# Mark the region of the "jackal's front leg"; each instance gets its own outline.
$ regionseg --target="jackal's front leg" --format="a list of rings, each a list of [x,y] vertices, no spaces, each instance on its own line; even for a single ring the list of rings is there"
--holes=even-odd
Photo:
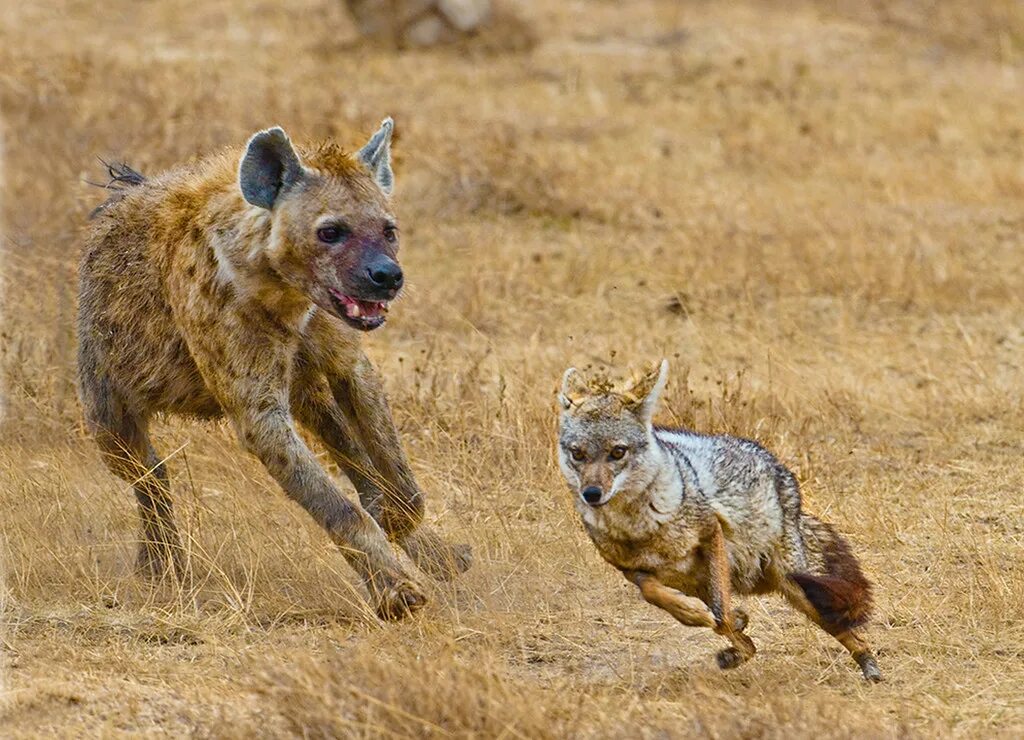
[[[666,611],[684,625],[699,627],[715,628],[716,624],[714,616],[706,603],[698,598],[688,596],[677,590],[666,586],[650,573],[638,571],[624,571],[625,577],[636,585],[647,602]]]
[[[418,566],[435,577],[447,579],[468,569],[472,561],[471,549],[466,545],[450,545],[428,526],[420,524],[424,509],[424,500],[401,446],[379,376],[367,359],[363,356],[356,364],[350,378],[336,376],[328,378],[337,404],[359,433],[359,442],[383,480],[379,505],[382,526],[402,547]]]
[[[756,651],[756,647],[750,638],[743,633],[747,622],[747,616],[742,610],[733,609],[731,601],[731,575],[724,534],[720,523],[716,516],[709,538],[703,543],[706,552],[709,577],[708,592],[710,607],[714,620],[714,631],[730,640],[733,646],[721,650],[717,655],[717,661],[721,669],[734,668],[753,657]]]

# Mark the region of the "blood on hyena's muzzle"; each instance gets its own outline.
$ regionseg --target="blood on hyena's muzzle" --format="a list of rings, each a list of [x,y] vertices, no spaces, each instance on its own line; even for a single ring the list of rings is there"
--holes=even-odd
[[[356,242],[344,250],[344,256],[337,260],[337,272],[342,289],[330,288],[332,304],[336,312],[346,323],[362,331],[370,331],[379,327],[385,322],[390,302],[397,297],[404,283],[404,275],[393,250],[379,244],[374,240],[349,239]]]

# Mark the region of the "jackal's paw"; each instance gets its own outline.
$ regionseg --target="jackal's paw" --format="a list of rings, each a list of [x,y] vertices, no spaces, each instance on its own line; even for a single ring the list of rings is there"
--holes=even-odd
[[[448,544],[434,531],[425,525],[421,525],[418,529],[408,535],[402,543],[402,547],[418,567],[433,578],[444,581],[450,581],[456,576],[468,570],[472,564],[472,548],[466,544]]]
[[[738,630],[734,630],[730,636],[733,646],[721,650],[716,656],[719,667],[724,670],[734,668],[752,658],[756,653],[756,646],[750,638]]]
[[[728,647],[719,651],[716,656],[717,663],[720,669],[725,670],[734,668],[747,661],[743,654],[735,647]]]
[[[874,683],[878,683],[882,681],[882,675],[876,661],[875,657],[870,652],[858,654],[855,658],[862,671],[864,678],[868,681]]]
[[[729,622],[717,622],[713,630],[718,634],[723,635],[728,635],[732,633],[742,633],[748,625],[749,619],[748,614],[741,608],[737,608],[732,609]]]
[[[747,613],[742,608],[734,608],[732,611],[732,627],[735,632],[743,632],[748,624],[749,619]]]
[[[371,599],[378,617],[384,620],[393,621],[405,618],[422,608],[427,603],[427,598],[419,587],[409,579],[394,579],[377,577],[368,585],[371,595]]]

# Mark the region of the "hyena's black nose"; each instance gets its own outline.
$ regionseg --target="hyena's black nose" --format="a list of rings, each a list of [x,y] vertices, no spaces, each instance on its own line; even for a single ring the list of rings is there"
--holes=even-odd
[[[589,486],[582,491],[582,495],[585,501],[589,504],[594,505],[600,502],[602,496],[602,492],[600,488],[595,486]]]
[[[368,276],[375,286],[387,290],[398,290],[403,285],[403,274],[399,265],[392,259],[385,257],[381,257],[368,266],[367,271]]]

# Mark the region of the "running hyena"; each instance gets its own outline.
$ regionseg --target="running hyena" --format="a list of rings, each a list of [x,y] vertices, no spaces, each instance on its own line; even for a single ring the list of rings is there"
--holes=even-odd
[[[380,380],[360,346],[361,334],[381,326],[404,281],[397,259],[398,228],[389,203],[393,180],[390,158],[392,121],[388,118],[360,151],[349,155],[331,143],[296,150],[282,128],[255,133],[243,151],[228,152],[147,180],[125,166],[113,172],[119,192],[96,211],[80,268],[79,345],[80,392],[88,422],[112,471],[133,485],[143,524],[139,563],[150,574],[183,567],[165,468],[147,436],[148,421],[158,412],[230,419],[244,447],[258,458],[283,489],[327,531],[365,583],[379,615],[395,619],[422,606],[424,593],[394,555],[388,537],[403,547],[420,567],[443,578],[469,566],[468,549],[449,547],[421,524],[424,502],[399,443]],[[357,488],[362,506],[348,502],[296,431],[296,422],[313,431]]]
[[[589,381],[573,368],[565,373],[561,389],[560,466],[574,492],[576,507],[601,556],[638,586],[644,598],[687,625],[709,627],[733,644],[717,654],[720,668],[733,668],[755,655],[755,645],[745,633],[747,614],[731,606],[731,594],[779,593],[848,649],[869,681],[882,680],[876,661],[859,628],[867,621],[871,606],[870,586],[846,541],[830,525],[801,510],[800,492],[794,476],[770,453],[750,440],[652,426],[652,415],[668,374],[666,363],[620,387],[603,379]]]

